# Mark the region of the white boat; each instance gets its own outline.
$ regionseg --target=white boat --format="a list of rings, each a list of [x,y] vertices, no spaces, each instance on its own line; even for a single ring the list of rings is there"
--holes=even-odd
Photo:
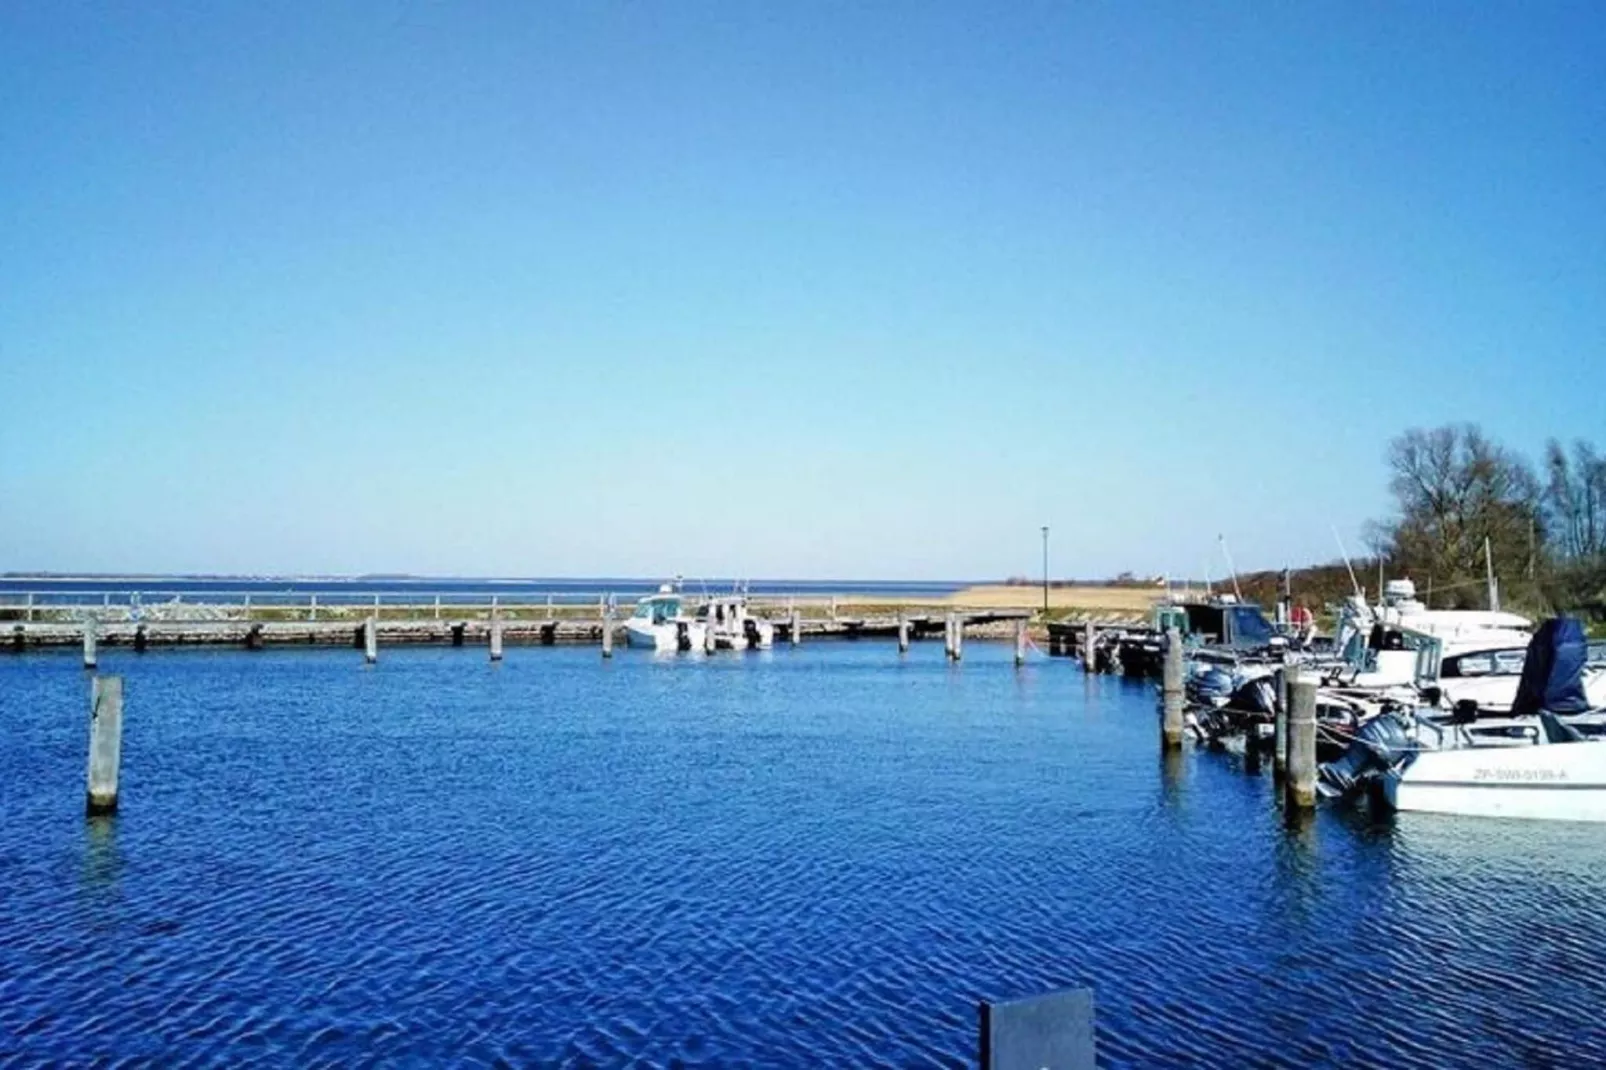
[[[684,612],[682,596],[666,583],[657,593],[638,600],[634,613],[625,622],[627,646],[667,652],[705,650],[707,636],[705,623]]]
[[[1585,680],[1597,672],[1589,666],[1587,646],[1577,622],[1558,618],[1543,625],[1527,647],[1523,671],[1508,713],[1491,718],[1483,714],[1475,700],[1462,700],[1450,711],[1393,704],[1361,728],[1345,756],[1321,767],[1321,791],[1330,797],[1349,797],[1368,785],[1391,809],[1482,816],[1606,822],[1606,738],[1579,730],[1598,729],[1602,712],[1592,704]]]
[[[1378,691],[1421,684],[1420,651],[1433,638],[1455,646],[1455,655],[1488,651],[1516,651],[1516,672],[1520,674],[1521,658],[1532,632],[1532,621],[1514,613],[1476,610],[1431,610],[1415,599],[1415,587],[1408,579],[1388,582],[1383,603],[1374,607],[1353,596],[1341,607],[1337,640],[1341,664],[1325,670],[1332,685],[1348,689]]]
[[[1477,732],[1465,732],[1460,725],[1439,726],[1422,720],[1416,726],[1420,749],[1382,777],[1382,788],[1387,805],[1396,810],[1497,817],[1606,822],[1606,739],[1585,739],[1551,715],[1542,714],[1539,723],[1512,727],[1520,735],[1497,738],[1494,725],[1480,724]]]
[[[745,596],[739,593],[709,599],[698,606],[694,619],[711,632],[715,647],[719,649],[768,649],[773,646],[774,630],[773,623],[750,614]]]

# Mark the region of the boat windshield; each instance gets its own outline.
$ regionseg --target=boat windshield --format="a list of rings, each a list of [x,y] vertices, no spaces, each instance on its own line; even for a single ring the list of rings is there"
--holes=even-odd
[[[1512,650],[1483,651],[1443,658],[1440,670],[1441,677],[1464,677],[1521,675],[1527,650]]]
[[[1235,645],[1245,645],[1262,646],[1269,644],[1275,635],[1275,631],[1257,605],[1237,605],[1230,608]]]
[[[654,624],[666,623],[678,616],[680,611],[680,599],[673,597],[656,597],[643,600],[639,602],[633,615],[637,619],[649,621]]]

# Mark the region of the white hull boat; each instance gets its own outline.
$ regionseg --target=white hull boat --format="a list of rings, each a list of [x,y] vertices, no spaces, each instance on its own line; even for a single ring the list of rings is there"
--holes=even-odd
[[[1593,705],[1586,681],[1593,675],[1581,626],[1574,620],[1559,617],[1544,624],[1529,643],[1509,713],[1485,717],[1475,700],[1461,699],[1447,717],[1442,709],[1391,706],[1361,727],[1344,756],[1320,767],[1319,791],[1335,799],[1351,798],[1367,787],[1374,798],[1396,810],[1489,817],[1606,822],[1606,738],[1594,733],[1599,731],[1602,711]]]
[[[703,651],[705,643],[705,627],[694,621],[658,624],[645,624],[628,619],[625,625],[627,646],[665,652],[688,651]]]
[[[1551,742],[1542,737],[1528,745],[1475,745],[1448,749],[1420,751],[1382,778],[1386,802],[1395,810],[1494,817],[1606,822],[1606,739]]]
[[[658,593],[639,600],[633,615],[625,620],[626,646],[663,652],[704,651],[708,635],[706,623],[684,614],[681,596],[665,584]]]

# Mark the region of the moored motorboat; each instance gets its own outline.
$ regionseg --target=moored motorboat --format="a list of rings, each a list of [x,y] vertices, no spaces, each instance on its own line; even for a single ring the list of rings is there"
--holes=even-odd
[[[663,584],[657,593],[640,599],[633,614],[625,622],[627,646],[665,652],[705,650],[707,624],[684,612],[682,596],[670,584]]]
[[[1606,739],[1581,730],[1598,721],[1600,711],[1592,710],[1584,681],[1589,653],[1579,622],[1559,617],[1543,624],[1530,641],[1517,691],[1508,715],[1482,717],[1474,701],[1463,701],[1446,716],[1441,710],[1392,704],[1360,729],[1344,757],[1321,766],[1320,788],[1330,798],[1349,798],[1365,791],[1391,809],[1481,816],[1606,822]]]

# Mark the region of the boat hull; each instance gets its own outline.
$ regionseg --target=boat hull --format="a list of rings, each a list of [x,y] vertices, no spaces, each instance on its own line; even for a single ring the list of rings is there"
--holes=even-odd
[[[1509,818],[1606,822],[1606,742],[1590,742],[1512,747],[1479,747],[1418,753],[1407,765],[1384,778],[1384,794],[1388,804],[1396,810]]]
[[[678,624],[672,623],[658,624],[644,623],[631,619],[625,623],[626,643],[628,647],[675,653],[680,649]],[[689,641],[689,649],[693,652],[701,652],[704,647],[704,626],[693,621],[685,624]]]

